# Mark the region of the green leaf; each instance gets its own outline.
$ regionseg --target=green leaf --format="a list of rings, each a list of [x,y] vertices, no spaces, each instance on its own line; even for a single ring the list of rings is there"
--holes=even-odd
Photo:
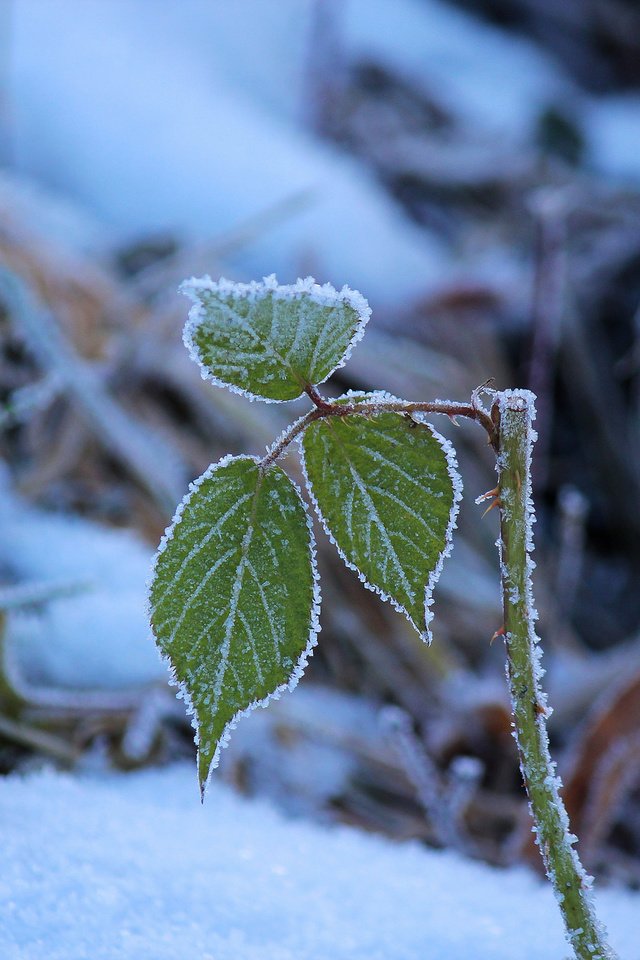
[[[367,587],[381,595],[407,616],[422,638],[430,642],[431,596],[445,557],[449,552],[462,489],[452,448],[430,425],[399,413],[390,412],[364,416],[356,414],[317,420],[306,429],[302,442],[303,464],[311,496],[326,530],[348,566],[356,570]],[[376,397],[343,397],[340,402],[352,403]]]
[[[191,487],[161,545],[156,560],[150,592],[150,619],[161,653],[169,659],[174,676],[192,713],[197,732],[199,780],[203,791],[229,731],[240,716],[297,683],[316,638],[319,595],[316,579],[313,539],[308,513],[294,484],[277,465],[263,471],[254,457],[227,457],[211,467]]]
[[[339,292],[328,284],[321,286],[309,278],[288,286],[279,286],[273,275],[258,283],[234,283],[224,279],[214,282],[208,277],[186,281],[180,289],[194,301],[184,332],[184,341],[192,357],[200,366],[203,377],[239,393],[255,398],[273,401],[288,401],[299,397],[308,386],[321,383],[346,361],[355,342],[361,337],[370,314],[369,306],[360,294],[345,287]]]

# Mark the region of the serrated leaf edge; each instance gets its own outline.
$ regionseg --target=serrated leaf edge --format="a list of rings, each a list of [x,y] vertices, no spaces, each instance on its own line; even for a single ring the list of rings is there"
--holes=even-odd
[[[406,608],[381,588],[369,582],[360,569],[348,559],[336,540],[319,506],[308,475],[303,444],[304,433],[297,438],[300,459],[307,492],[322,526],[346,566],[355,572],[365,588],[376,594],[389,603],[410,622],[421,638],[428,646],[432,643],[433,637],[430,627],[434,615],[431,609],[434,602],[433,593],[441,574],[445,561],[453,549],[453,532],[457,527],[457,519],[463,492],[462,478],[458,470],[457,458],[453,447],[449,440],[441,435],[426,418],[422,413],[411,413],[412,417],[427,426],[445,454],[447,466],[453,489],[453,500],[445,535],[445,544],[431,573],[425,586],[425,629],[423,630],[416,624]],[[403,402],[385,391],[366,392],[350,390],[336,400],[364,399],[383,402]]]
[[[200,792],[203,800],[214,770],[219,766],[221,752],[229,743],[231,733],[242,718],[248,716],[259,707],[265,708],[273,700],[279,699],[282,694],[295,688],[302,676],[317,643],[317,638],[321,629],[319,618],[321,603],[320,581],[317,564],[317,549],[312,520],[307,504],[297,483],[286,473],[287,477],[295,490],[302,505],[309,535],[309,554],[312,572],[313,588],[309,635],[306,646],[296,662],[288,680],[277,687],[263,699],[254,701],[241,710],[237,711],[224,727],[218,741],[205,781],[199,782]],[[160,541],[152,562],[151,572],[146,583],[146,600],[145,605],[147,620],[151,622],[152,609],[151,594],[158,561],[172,538],[176,527],[181,521],[185,509],[200,486],[214,474],[232,461],[247,460],[260,465],[260,459],[253,456],[228,454],[220,460],[210,465],[204,473],[190,483],[187,493],[177,508],[171,521]],[[194,741],[199,751],[200,724],[197,711],[186,683],[179,679],[169,656],[163,652],[152,631],[152,639],[160,659],[168,670],[170,685],[178,688],[177,698],[184,701],[187,714],[191,719],[191,724],[195,732]],[[196,762],[196,772],[200,768]]]
[[[252,401],[256,400],[268,403],[289,403],[303,395],[303,390],[297,397],[286,400],[264,397],[216,377],[201,360],[194,338],[196,330],[204,318],[204,309],[198,295],[202,290],[249,299],[253,299],[270,292],[278,299],[293,299],[303,294],[311,295],[312,299],[320,305],[329,306],[335,303],[346,303],[354,309],[358,317],[356,328],[341,359],[318,384],[323,383],[348,361],[354,347],[363,337],[366,325],[371,315],[371,309],[366,299],[359,292],[344,285],[339,292],[329,283],[319,284],[311,277],[297,280],[295,284],[279,285],[275,273],[261,280],[244,283],[232,281],[222,277],[214,282],[208,274],[200,278],[193,277],[182,282],[178,291],[193,301],[183,332],[183,342],[191,358],[200,368],[201,377],[218,387],[225,388]]]

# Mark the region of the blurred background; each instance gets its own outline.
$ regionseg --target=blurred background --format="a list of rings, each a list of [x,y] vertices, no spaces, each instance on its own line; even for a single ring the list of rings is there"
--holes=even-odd
[[[305,404],[260,405],[204,384],[180,342],[188,305],[175,290],[192,273],[246,280],[275,272],[282,283],[307,275],[360,289],[375,311],[364,340],[326,390],[382,388],[412,400],[445,397],[463,401],[490,377],[495,387],[527,386],[538,394],[536,591],[551,704],[551,738],[584,861],[600,877],[640,886],[640,4],[633,0],[124,0],[0,0],[0,772],[26,771],[47,763],[78,770],[131,769],[193,756],[192,733],[149,636],[144,588],[156,543],[189,481],[226,452],[259,452]],[[456,444],[466,491],[455,549],[438,589],[433,647],[422,646],[405,621],[361,586],[318,532],[324,598],[320,644],[296,693],[241,722],[216,774],[244,793],[266,795],[292,815],[349,823],[396,838],[415,837],[496,864],[537,863],[511,734],[502,642],[490,642],[501,621],[495,543],[498,519],[472,502],[496,482],[485,436],[474,424],[437,424]]]

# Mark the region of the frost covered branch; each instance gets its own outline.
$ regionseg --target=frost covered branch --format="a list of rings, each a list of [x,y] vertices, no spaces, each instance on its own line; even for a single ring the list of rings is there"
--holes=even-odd
[[[578,839],[570,831],[568,817],[559,791],[560,781],[550,756],[546,720],[550,712],[539,682],[544,672],[540,665],[541,649],[535,631],[536,614],[531,584],[534,510],[531,494],[531,464],[533,443],[536,437],[532,422],[535,416],[534,397],[529,391],[505,391],[497,395],[494,408],[499,416],[500,438],[497,465],[499,481],[497,494],[501,520],[499,546],[503,597],[504,633],[507,655],[507,675],[514,717],[514,735],[518,748],[521,769],[535,826],[536,840],[563,916],[569,940],[579,960],[610,960],[614,956],[606,942],[603,930],[595,916],[589,890],[592,880],[585,872],[574,847]]]
[[[540,686],[539,648],[533,625],[531,459],[533,439],[534,396],[526,391],[490,391],[494,406],[487,412],[479,398],[485,386],[473,391],[470,403],[401,400],[386,392],[348,393],[333,402],[322,396],[317,387],[347,361],[369,318],[369,306],[357,292],[314,283],[312,277],[281,287],[273,276],[259,283],[239,284],[207,278],[189,281],[184,289],[193,301],[184,339],[204,378],[253,399],[282,403],[308,395],[314,407],[284,430],[262,459],[228,455],[195,480],[159,546],[149,598],[149,613],[158,644],[194,720],[202,794],[232,729],[243,715],[295,686],[317,640],[320,598],[312,524],[301,492],[276,462],[296,439],[300,442],[301,465],[308,497],[338,554],[364,585],[405,615],[424,642],[431,643],[432,593],[452,545],[462,487],[453,448],[424,418],[433,414],[473,419],[484,428],[497,459],[498,487],[479,498],[499,507],[501,522],[500,555],[505,637],[516,741],[539,844],[577,960],[613,960],[589,900],[589,882],[576,853],[549,752],[545,722],[548,711]],[[423,795],[430,809],[440,804],[427,775]],[[456,824],[447,820],[449,838]]]
[[[313,387],[306,391],[314,402],[315,408],[286,428],[261,461],[261,466],[264,470],[283,455],[292,442],[302,434],[309,425],[315,421],[332,417],[343,417],[353,414],[361,416],[373,416],[387,412],[396,412],[408,415],[415,414],[433,414],[444,415],[455,421],[455,417],[464,417],[476,421],[482,425],[487,432],[489,442],[495,448],[497,441],[496,426],[487,412],[474,401],[468,404],[439,400],[428,402],[399,400],[382,392],[372,393],[370,401],[358,403],[330,403]]]

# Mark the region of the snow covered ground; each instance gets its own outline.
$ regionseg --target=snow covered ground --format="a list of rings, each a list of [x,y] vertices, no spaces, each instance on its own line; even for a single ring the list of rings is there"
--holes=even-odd
[[[222,5],[200,0],[13,0],[6,35],[6,151],[10,167],[84,206],[102,225],[77,243],[101,249],[157,229],[189,242],[214,240],[284,201],[299,200],[266,231],[258,230],[231,265],[246,277],[278,272],[285,281],[307,272],[361,288],[376,306],[405,300],[449,279],[460,269],[444,239],[412,225],[362,163],[314,137],[307,112],[312,0],[244,0]],[[401,846],[353,831],[285,820],[265,803],[243,802],[214,780],[205,808],[200,807],[192,766],[124,775],[89,772],[73,777],[51,772],[0,778],[0,957],[7,960],[290,960],[502,960],[554,960],[568,953],[552,891],[525,870],[502,872],[412,844]],[[529,142],[546,107],[567,105],[581,122],[589,165],[607,176],[636,182],[640,179],[637,95],[593,98],[578,92],[560,66],[531,45],[435,0],[338,0],[339,50],[350,63],[372,57],[401,76],[408,76],[461,124],[507,146]],[[25,678],[43,686],[116,688],[133,684],[163,684],[167,675],[151,642],[143,606],[150,551],[132,535],[27,507],[0,480],[0,522],[9,583],[71,585],[82,589],[9,617],[9,641]],[[614,946],[625,960],[639,959],[640,895],[602,889],[597,902]],[[284,783],[320,778],[327,793],[347,775],[339,758],[302,745],[293,755]],[[236,737],[260,739],[266,716],[257,715]],[[308,709],[311,692],[301,689],[289,709]],[[62,217],[59,232],[77,234]]]
[[[453,280],[461,266],[440,236],[412,225],[364,165],[313,135],[311,71],[315,5],[309,0],[241,0],[233,4],[213,4],[206,0],[130,0],[126,1],[15,0],[6,36],[6,151],[11,167],[86,207],[126,242],[155,231],[168,232],[184,240],[212,240],[289,201],[292,208],[267,230],[257,231],[232,266],[248,277],[277,272],[284,282],[309,272],[340,287],[345,282],[365,292],[375,307],[414,297]],[[334,28],[339,57],[352,64],[371,58],[422,87],[430,99],[476,135],[513,147],[532,142],[544,111],[552,109],[580,118],[588,161],[603,174],[636,182],[640,174],[637,145],[638,97],[594,99],[579,92],[559,65],[530,43],[436,0],[353,0],[337,5]],[[482,271],[481,264],[467,263],[464,269]]]
[[[157,5],[138,0],[129,3],[58,1],[54,4],[18,0],[11,39],[10,99],[12,104],[9,139],[16,169],[80,202],[129,240],[147,232],[168,231],[188,240],[212,239],[236,228],[240,223],[293,198],[304,198],[300,208],[250,244],[243,256],[241,268],[251,277],[277,272],[284,281],[311,272],[340,286],[348,281],[382,303],[393,294],[416,294],[440,275],[446,258],[440,241],[409,224],[385,193],[357,163],[305,135],[301,129],[261,107],[260,98],[249,96],[240,81],[233,82],[215,50],[202,40],[217,33],[215,20],[201,1]],[[279,59],[273,44],[265,60],[280,78],[292,55]],[[272,16],[267,41],[283,24],[270,3]],[[242,12],[237,23],[249,23],[256,4]],[[304,35],[293,33],[293,49],[299,51]],[[244,57],[232,62],[237,76],[246,61]],[[299,75],[293,88],[301,92]]]
[[[150,549],[132,532],[112,529],[75,517],[47,512],[30,506],[12,492],[5,474],[0,472],[0,527],[2,531],[2,560],[8,567],[8,574],[28,589],[32,586],[42,590],[59,588],[60,594],[47,602],[22,611],[12,611],[8,624],[8,637],[11,653],[25,679],[37,685],[83,688],[115,688],[166,681],[167,672],[155,650],[145,612],[145,584],[150,572]]]
[[[286,821],[264,803],[243,801],[214,781],[205,806],[200,807],[193,768],[179,766],[129,775],[86,775],[74,778],[50,772],[0,780],[0,847],[4,853],[0,882],[0,955],[6,960],[302,960],[557,960],[567,953],[556,904],[548,887],[523,870],[504,872],[463,860],[454,854],[431,852],[414,843],[399,845],[346,828],[326,829],[298,821]],[[597,902],[616,949],[628,960],[640,957],[638,938],[639,895],[602,889]]]

